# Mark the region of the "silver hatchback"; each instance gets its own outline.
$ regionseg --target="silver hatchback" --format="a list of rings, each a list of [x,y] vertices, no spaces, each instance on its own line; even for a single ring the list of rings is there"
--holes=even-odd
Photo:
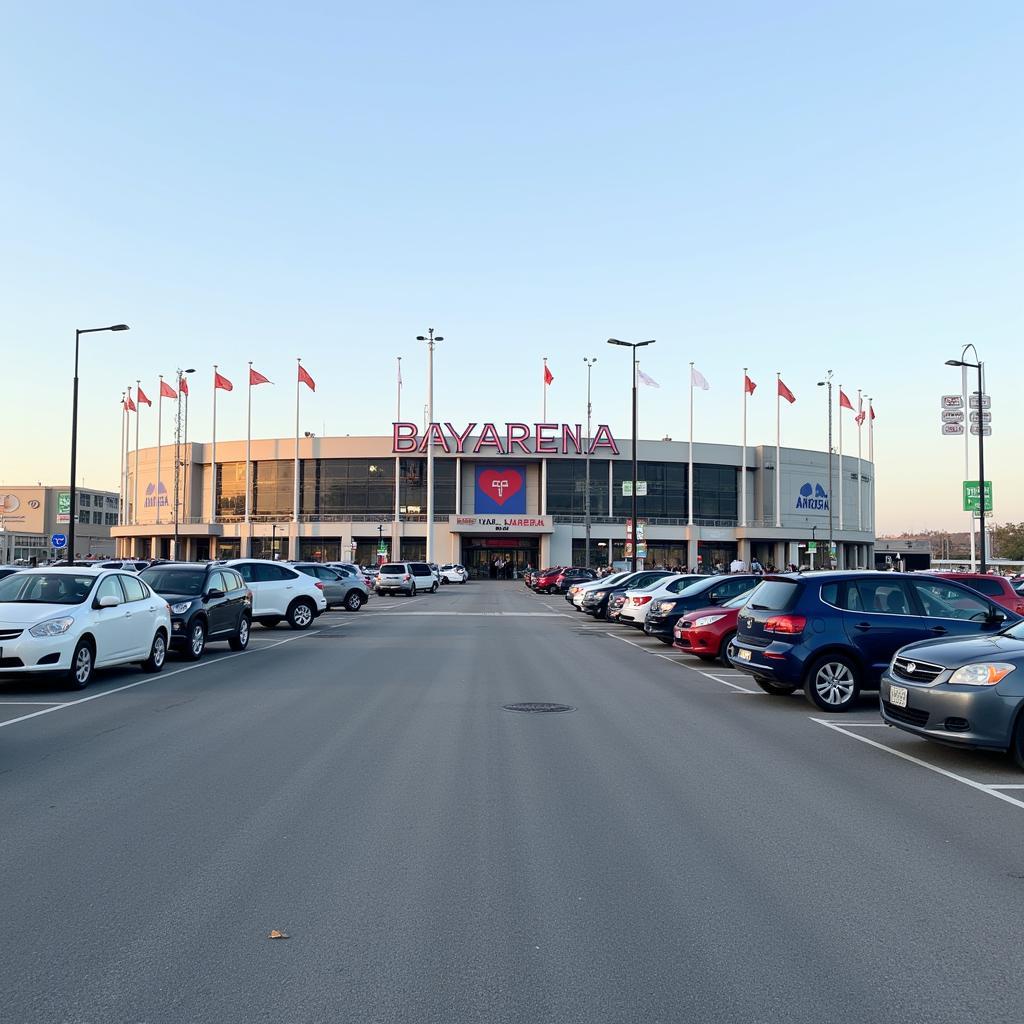
[[[375,583],[375,588],[378,594],[395,593],[402,593],[412,597],[416,591],[416,583],[409,563],[386,563],[380,566]]]

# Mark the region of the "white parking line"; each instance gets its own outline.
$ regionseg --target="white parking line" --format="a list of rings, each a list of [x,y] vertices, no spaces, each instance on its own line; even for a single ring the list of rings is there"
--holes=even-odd
[[[681,663],[671,656],[640,644],[630,639],[606,630],[607,635],[620,640],[648,654],[665,660],[674,665],[678,665]],[[698,674],[735,690],[752,694],[757,692],[728,681],[717,676],[691,666],[685,666]]]
[[[923,760],[850,731],[831,722],[811,716],[810,720],[863,743],[974,789],[993,798],[1024,808],[1024,801],[1016,799],[999,791],[1010,786],[988,785],[980,783],[959,774],[929,763]]]
[[[208,660],[185,666],[170,672],[155,673],[137,681],[74,700],[58,703],[18,717],[0,722],[0,728],[4,728],[63,709],[79,705],[180,674],[220,664],[230,660],[248,655],[250,651],[246,650],[221,657],[214,660]],[[320,632],[320,630],[300,632],[293,636],[284,638],[262,648],[264,650],[283,645]]]
[[[65,702],[43,701],[15,701],[0,700],[0,706],[38,706],[57,705]]]

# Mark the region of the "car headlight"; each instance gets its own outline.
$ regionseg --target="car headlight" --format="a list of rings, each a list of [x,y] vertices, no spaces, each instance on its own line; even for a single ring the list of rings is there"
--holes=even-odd
[[[718,621],[725,616],[721,614],[712,614],[698,618],[692,623],[696,627],[701,627],[710,625]]]
[[[599,599],[606,597],[608,592],[605,590],[599,590],[594,592],[593,596]]]
[[[189,609],[193,602],[191,601],[183,601],[170,606],[170,610],[172,614],[179,615],[185,614]]]
[[[670,601],[661,601],[658,606],[659,611],[663,613],[671,612],[674,608],[674,602]]]
[[[1004,663],[976,663],[959,668],[954,672],[949,681],[950,684],[982,686],[996,685],[1007,675],[1014,670],[1015,665]]]
[[[33,637],[40,638],[59,636],[64,634],[71,628],[75,621],[73,617],[63,617],[48,620],[38,624],[30,629],[29,632]]]

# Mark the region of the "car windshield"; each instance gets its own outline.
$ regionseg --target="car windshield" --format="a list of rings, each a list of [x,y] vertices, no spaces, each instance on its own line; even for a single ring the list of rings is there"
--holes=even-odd
[[[1020,621],[1002,631],[1003,635],[1011,637],[1020,640],[1024,640],[1024,621]]]
[[[146,581],[154,591],[160,594],[169,594],[189,596],[198,596],[202,594],[204,581],[206,576],[204,569],[174,569],[161,568],[146,570],[140,574],[140,578]]]
[[[86,600],[97,577],[93,575],[81,575],[66,573],[15,573],[0,581],[0,603],[28,603],[73,605],[80,604]]]
[[[397,575],[405,573],[405,566],[400,564],[385,564],[380,567],[380,573],[388,575]]]

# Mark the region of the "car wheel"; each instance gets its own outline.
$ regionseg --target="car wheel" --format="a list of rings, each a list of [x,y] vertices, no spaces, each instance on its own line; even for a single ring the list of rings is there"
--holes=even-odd
[[[358,611],[361,607],[363,603],[362,595],[358,591],[352,590],[346,596],[344,603],[344,607],[349,611]]]
[[[295,630],[303,630],[308,628],[312,623],[315,617],[315,609],[307,600],[297,600],[289,607],[287,618],[289,626]]]
[[[151,673],[156,673],[161,671],[165,663],[167,650],[166,639],[162,629],[157,631],[154,637],[149,656],[146,660],[141,663],[143,671]]]
[[[195,620],[190,627],[188,642],[185,652],[186,656],[189,660],[198,660],[202,655],[205,648],[206,638],[206,628],[204,624],[201,620]]]
[[[243,615],[240,619],[236,635],[229,640],[229,646],[232,651],[244,651],[248,646],[250,634],[250,624],[248,618]]]
[[[772,680],[760,678],[755,678],[755,682],[765,693],[775,696],[788,696],[795,692],[797,688],[795,685],[778,683]]]
[[[273,629],[280,623],[281,619],[278,617],[268,617],[260,620],[261,625],[268,629]]]
[[[726,667],[731,667],[731,662],[728,656],[728,648],[735,636],[735,632],[725,635],[721,640],[718,658],[721,663]]]
[[[444,575],[441,579],[442,586],[443,585],[450,583],[449,582],[448,578]]]
[[[830,654],[817,659],[811,666],[807,674],[804,687],[806,696],[811,703],[820,710],[830,712],[844,712],[851,708],[859,696],[860,686],[858,666],[849,658],[841,654]]]
[[[435,580],[431,588],[431,593],[436,593],[438,589],[438,584]]]
[[[673,646],[673,639],[662,636],[658,636],[657,639],[663,644],[669,646]]]
[[[95,656],[93,648],[88,640],[83,639],[78,642],[73,653],[70,666],[66,678],[68,688],[78,690],[83,689],[88,686],[93,677],[95,662]]]
[[[465,579],[461,579],[460,582],[461,585],[463,585],[468,581]]]

